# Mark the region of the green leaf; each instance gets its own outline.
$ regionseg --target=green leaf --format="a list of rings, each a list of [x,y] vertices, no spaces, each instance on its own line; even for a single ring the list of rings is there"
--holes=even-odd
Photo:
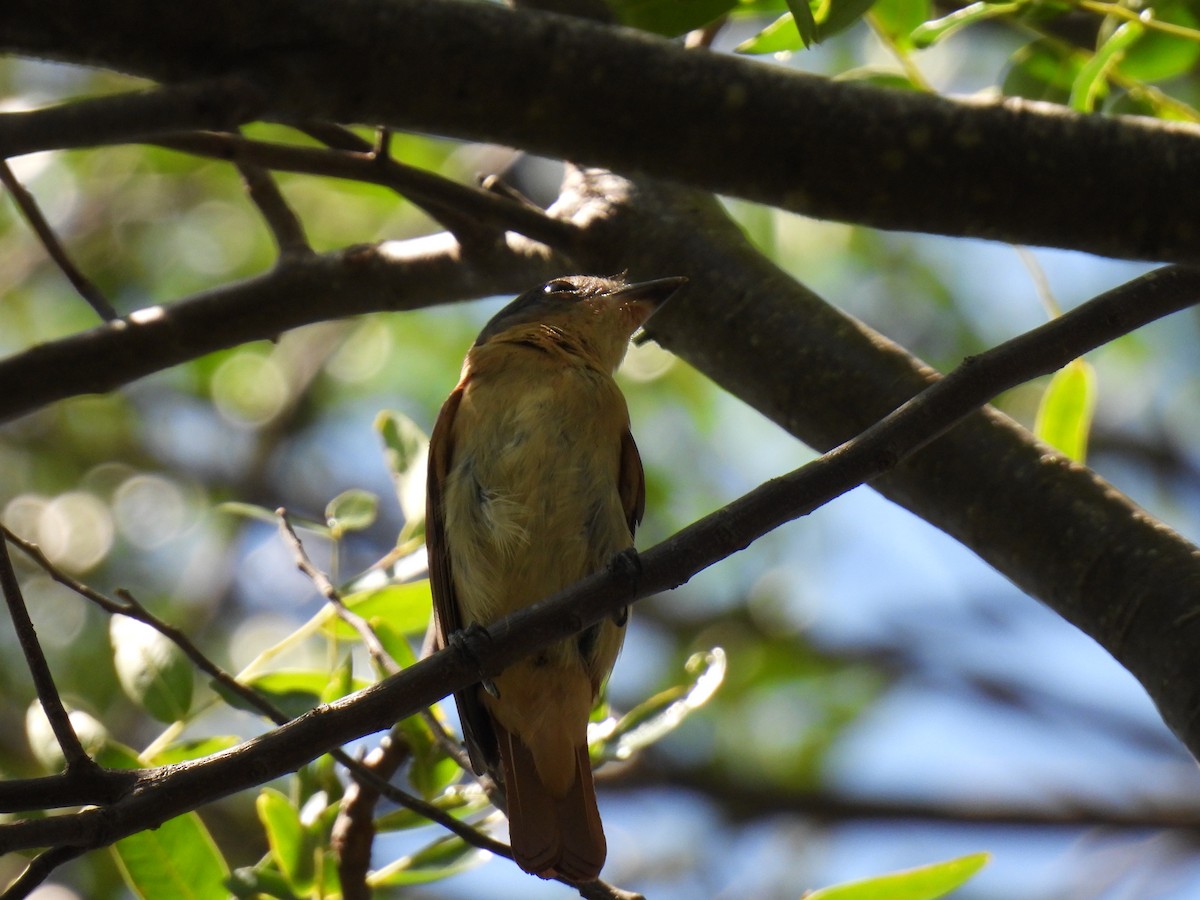
[[[609,0],[609,5],[620,24],[669,37],[673,37],[704,26],[732,10],[737,4],[737,0],[688,0],[684,2],[677,0]]]
[[[820,7],[820,15],[816,16],[817,28],[817,41],[823,41],[845,30],[861,19],[874,5],[875,0],[828,0]]]
[[[1012,55],[1009,68],[1002,85],[1002,90],[1005,95],[1066,104],[1069,100],[1071,88],[1077,80],[1082,66],[1079,54],[1064,55],[1059,47],[1048,41],[1036,41],[1021,48]]]
[[[1107,92],[1109,74],[1120,61],[1128,48],[1142,36],[1145,30],[1141,24],[1134,22],[1125,22],[1114,31],[1095,54],[1080,69],[1072,85],[1069,102],[1071,107],[1079,112],[1090,113],[1095,109],[1096,100]]]
[[[789,12],[781,16],[753,37],[744,41],[735,48],[735,52],[747,54],[763,54],[794,51],[804,47],[805,43],[795,24],[793,14]]]
[[[468,844],[455,834],[434,841],[418,852],[400,859],[372,874],[367,881],[373,887],[424,884],[440,880],[467,870],[489,859],[491,854]]]
[[[126,883],[135,894],[145,900],[223,900],[229,895],[224,884],[229,873],[225,861],[199,815],[193,812],[169,820],[157,828],[140,832],[118,841],[112,848],[117,864]]]
[[[727,667],[724,650],[718,646],[706,652],[695,653],[686,661],[685,668],[691,678],[686,682],[663,691],[636,707],[620,719],[606,738],[604,753],[605,758],[624,760],[640,749],[657,741],[674,729],[691,713],[709,701],[723,682]]]
[[[344,606],[368,621],[377,619],[385,621],[397,633],[410,635],[424,633],[432,613],[431,589],[428,580],[402,584],[391,584],[378,588],[372,588],[347,595],[343,598]],[[357,632],[338,617],[333,609],[329,608],[321,614],[324,618],[323,631],[340,639],[353,640],[357,638]]]
[[[329,676],[319,696],[319,703],[328,704],[352,693],[355,689],[352,675],[353,665],[351,654],[347,653],[340,664]]]
[[[66,763],[61,748],[39,701],[34,700],[27,710],[25,724],[27,741],[34,756],[43,767],[50,771],[61,771]],[[68,710],[68,718],[87,755],[94,759],[103,751],[110,739],[107,728],[95,717],[81,710]]]
[[[340,494],[328,503],[325,510],[326,522],[335,540],[348,532],[364,530],[374,523],[377,517],[379,501],[376,495],[361,489],[350,489]]]
[[[1190,73],[1200,60],[1200,40],[1166,32],[1146,27],[1144,36],[1133,46],[1126,51],[1119,65],[1120,71],[1127,77],[1144,82],[1161,81]],[[1187,2],[1157,2],[1152,5],[1151,13],[1156,20],[1195,30],[1200,26],[1195,14]]]
[[[978,853],[942,862],[890,874],[821,889],[806,895],[806,900],[931,900],[944,896],[962,885],[981,869],[990,859],[989,853]]]
[[[293,889],[299,893],[303,893],[312,886],[314,879],[313,848],[300,818],[299,812],[286,796],[273,788],[264,788],[256,799],[257,814],[265,829],[272,858]]]
[[[805,47],[809,47],[818,40],[818,32],[817,23],[808,0],[785,0],[799,35]]]
[[[161,766],[202,758],[231,748],[239,742],[239,738],[231,735],[192,739],[171,744],[147,762],[148,765]]]
[[[398,723],[397,727],[404,736],[409,746],[412,758],[408,774],[409,780],[425,799],[431,799],[458,780],[462,773],[461,768],[440,749],[430,725],[420,716],[412,716]]]
[[[486,794],[476,786],[466,786],[454,785],[447,788],[439,795],[431,800],[432,804],[441,810],[452,813],[459,817],[474,813],[491,805]],[[398,808],[379,817],[375,823],[377,831],[398,831],[427,826],[430,820],[413,810]]]
[[[941,18],[926,22],[912,31],[911,38],[913,46],[919,49],[928,47],[947,38],[964,27],[997,17],[1015,12],[1026,4],[1022,2],[998,3],[980,1],[959,9]]]
[[[168,723],[185,719],[191,707],[193,694],[194,678],[190,662],[179,647],[151,626],[129,617],[116,615],[110,621],[110,639],[114,652],[114,663],[119,682],[125,694],[157,720]]]
[[[244,683],[256,690],[289,716],[294,718],[308,711],[320,703],[329,683],[334,677],[330,673],[316,670],[278,670],[253,677]],[[227,692],[214,682],[214,686],[230,706],[258,713],[257,709],[248,705],[238,695]],[[351,685],[353,690],[358,690],[366,686],[367,682],[356,678]]]
[[[233,896],[247,900],[260,900],[264,896],[286,900],[302,900],[297,893],[293,892],[283,874],[268,866],[246,867],[236,869],[224,883]]]
[[[1086,460],[1087,444],[1096,402],[1096,379],[1093,367],[1082,359],[1076,359],[1055,373],[1042,397],[1035,423],[1035,435],[1072,459],[1082,463]]]
[[[878,0],[870,9],[879,28],[899,47],[906,50],[913,49],[912,33],[929,19],[931,8],[930,0]]]
[[[373,426],[383,441],[385,462],[391,474],[397,497],[405,522],[405,530],[415,535],[423,531],[425,515],[425,486],[429,438],[411,419],[396,411],[385,410],[378,413]]]

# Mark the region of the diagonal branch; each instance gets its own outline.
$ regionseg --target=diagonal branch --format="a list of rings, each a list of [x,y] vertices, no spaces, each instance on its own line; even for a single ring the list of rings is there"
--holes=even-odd
[[[82,745],[59,695],[58,690],[29,615],[7,547],[7,541],[0,536],[0,585],[6,601],[11,619],[35,687],[38,698],[64,756],[68,775],[84,775],[98,772],[99,767],[87,754]]]
[[[236,164],[252,202],[256,205],[274,238],[281,258],[286,259],[312,256],[314,252],[306,237],[302,222],[287,202],[271,173],[263,167],[250,163],[243,162]]]
[[[104,321],[112,321],[118,317],[118,313],[91,280],[86,277],[73,262],[29,191],[17,179],[5,160],[0,159],[0,181],[9,191],[18,207],[50,256],[80,295]]]

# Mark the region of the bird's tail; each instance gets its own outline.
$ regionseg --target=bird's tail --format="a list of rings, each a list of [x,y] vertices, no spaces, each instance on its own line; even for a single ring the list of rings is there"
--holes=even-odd
[[[606,857],[606,843],[596,801],[592,772],[586,744],[578,747],[575,753],[575,775],[565,793],[559,796],[548,788],[537,770],[532,753],[519,737],[508,732],[499,722],[495,723],[504,779],[511,847],[516,861],[526,872],[547,878],[560,876],[575,882],[588,882],[598,878]]]

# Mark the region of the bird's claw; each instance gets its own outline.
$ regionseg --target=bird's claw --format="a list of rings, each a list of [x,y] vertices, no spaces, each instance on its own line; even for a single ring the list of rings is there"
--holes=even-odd
[[[479,676],[479,682],[486,692],[494,698],[499,699],[499,691],[493,680],[484,674],[482,666],[479,662],[478,648],[491,643],[491,637],[487,629],[477,623],[471,623],[465,627],[450,634],[448,640],[448,645],[454,648],[456,652],[475,668]]]
[[[635,548],[629,547],[613,555],[609,561],[608,568],[615,576],[628,580],[635,585],[641,573],[642,569],[640,558]],[[624,607],[612,615],[613,621],[618,627],[626,625],[629,613],[628,607]]]

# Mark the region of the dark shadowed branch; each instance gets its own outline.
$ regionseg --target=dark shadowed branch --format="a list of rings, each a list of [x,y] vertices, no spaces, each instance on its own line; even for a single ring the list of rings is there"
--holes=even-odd
[[[362,0],[351,8],[275,0],[205,0],[178,8],[167,23],[144,0],[123,3],[98,20],[85,0],[59,0],[60,16],[47,17],[37,0],[11,0],[0,8],[0,49],[119,69],[168,83],[237,73],[264,95],[267,106],[279,119],[369,123],[513,146],[549,156],[669,179],[815,216],[876,226],[1080,249],[1117,257],[1200,262],[1193,225],[1200,217],[1200,172],[1192,163],[1200,146],[1200,127],[1142,119],[1077,115],[1058,106],[1015,100],[957,100],[817,77],[758,61],[687,49],[668,41],[598,23],[462,0]],[[979,190],[981,172],[1001,190]],[[237,34],[237,47],[214,55]],[[371,60],[371,77],[362,77],[363,60]]]

